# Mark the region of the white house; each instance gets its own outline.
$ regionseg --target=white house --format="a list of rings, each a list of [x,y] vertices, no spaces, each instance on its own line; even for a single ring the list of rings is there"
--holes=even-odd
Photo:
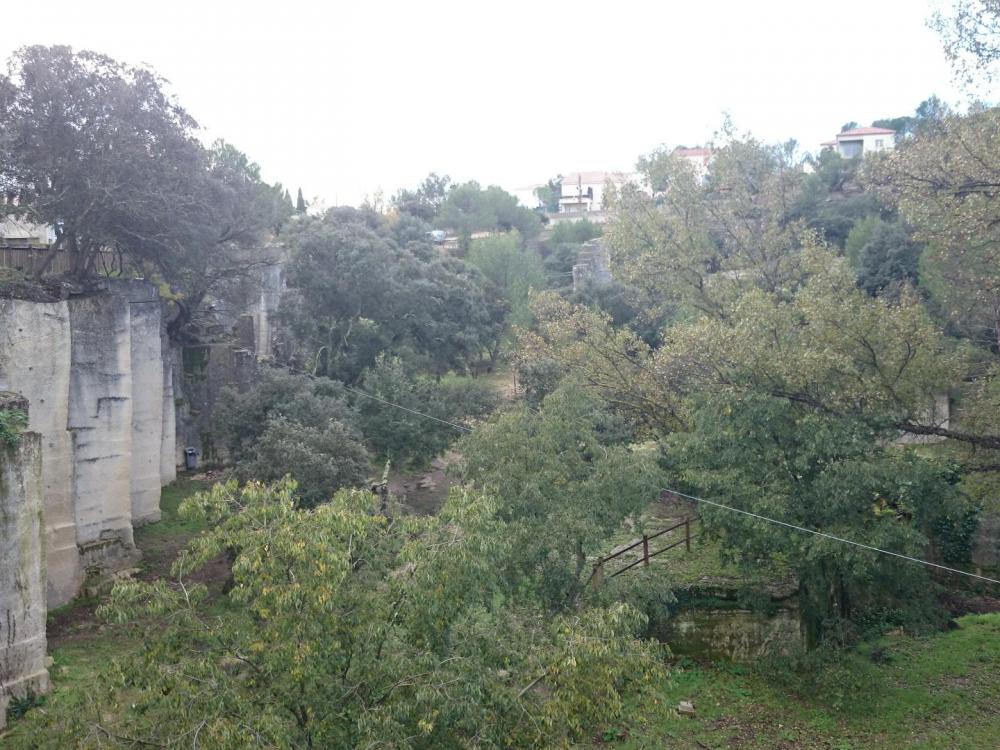
[[[605,211],[610,207],[605,205],[605,191],[609,183],[617,188],[636,181],[635,175],[619,172],[578,172],[565,175],[560,182],[561,193],[559,201],[559,213],[592,213]]]
[[[19,219],[9,217],[0,221],[0,244],[24,247],[45,247],[55,242],[55,232],[53,228],[48,226],[35,224]]]
[[[835,150],[844,158],[855,158],[870,153],[875,153],[895,149],[895,131],[890,129],[874,127],[863,127],[849,130],[837,134],[834,140],[822,143],[821,147],[825,150]]]
[[[681,159],[690,164],[699,180],[703,180],[707,174],[709,165],[712,158],[712,152],[710,149],[701,147],[689,148],[677,147],[671,152],[671,156]]]

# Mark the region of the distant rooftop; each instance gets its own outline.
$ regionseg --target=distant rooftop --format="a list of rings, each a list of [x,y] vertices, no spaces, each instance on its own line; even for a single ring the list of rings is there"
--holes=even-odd
[[[862,127],[849,130],[840,133],[836,136],[838,140],[844,137],[848,137],[872,135],[894,135],[895,131],[891,129],[872,127]]]
[[[677,147],[672,151],[672,155],[684,157],[704,157],[711,156],[712,153],[710,149],[702,147],[688,148]]]
[[[624,184],[630,181],[630,175],[621,172],[585,171],[587,172],[570,173],[563,176],[561,180],[561,184],[603,184],[609,180],[613,183],[620,184]]]

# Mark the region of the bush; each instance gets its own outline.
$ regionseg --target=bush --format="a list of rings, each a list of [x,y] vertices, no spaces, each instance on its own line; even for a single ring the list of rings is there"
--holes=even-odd
[[[233,463],[237,464],[251,459],[255,444],[268,426],[270,420],[277,417],[322,431],[332,420],[350,427],[356,427],[356,416],[345,399],[345,390],[339,382],[323,378],[311,378],[278,369],[269,369],[262,372],[260,378],[251,389],[242,393],[227,388],[223,392],[217,414],[217,432],[220,443],[225,446]]]
[[[290,473],[298,483],[297,495],[302,506],[311,507],[329,500],[337,489],[355,487],[363,483],[368,474],[368,454],[349,429],[339,422],[331,421],[321,429],[291,421],[284,417],[276,417],[268,421],[263,432],[252,446],[252,458],[239,464],[236,473],[245,480],[275,481]]]
[[[0,444],[15,448],[20,443],[20,433],[27,428],[28,422],[27,414],[23,411],[15,409],[4,409],[0,411]]]
[[[387,457],[398,465],[422,465],[443,451],[460,435],[463,421],[485,415],[494,407],[496,400],[488,385],[470,378],[453,376],[437,381],[429,377],[409,375],[400,359],[381,356],[373,367],[365,372],[362,383],[364,392],[375,398],[357,397],[356,404],[361,429],[372,452]],[[433,419],[414,414],[379,401],[376,398],[434,417]]]
[[[360,485],[367,476],[368,456],[355,426],[356,416],[343,396],[345,392],[342,384],[323,378],[315,379],[278,370],[266,370],[253,388],[243,393],[228,390],[224,391],[218,418],[218,429],[221,441],[227,448],[236,473],[241,479],[276,480],[289,474],[297,480],[299,501],[306,506],[312,506],[329,499],[337,489]]]

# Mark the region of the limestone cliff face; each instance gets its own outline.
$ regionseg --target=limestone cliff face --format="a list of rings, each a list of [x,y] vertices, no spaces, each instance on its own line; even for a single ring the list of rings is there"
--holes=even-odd
[[[138,556],[132,534],[133,526],[159,519],[160,486],[174,479],[174,422],[169,350],[162,328],[160,301],[155,287],[145,282],[115,281],[102,293],[49,303],[0,299],[0,389],[22,393],[31,404],[29,429],[41,436],[41,462],[49,607],[62,605],[77,595],[88,573],[97,575],[132,565]]]
[[[0,574],[0,728],[4,725],[7,705],[11,697],[23,697],[28,693],[44,693],[48,687],[48,674],[46,668],[46,619],[44,545],[42,514],[42,443],[38,433],[23,432],[16,447],[0,442]],[[17,409],[29,412],[27,401],[17,395],[0,393],[0,409]]]

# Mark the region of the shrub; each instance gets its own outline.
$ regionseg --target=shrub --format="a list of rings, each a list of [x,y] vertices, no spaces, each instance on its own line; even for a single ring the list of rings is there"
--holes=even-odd
[[[361,429],[371,450],[401,465],[422,465],[446,449],[461,432],[462,423],[468,419],[484,415],[495,406],[495,396],[486,384],[470,378],[454,376],[437,381],[425,376],[414,376],[408,373],[401,360],[382,356],[364,375],[362,386],[365,393],[375,398],[357,397],[356,404]],[[430,419],[384,403],[376,398],[434,417]]]

